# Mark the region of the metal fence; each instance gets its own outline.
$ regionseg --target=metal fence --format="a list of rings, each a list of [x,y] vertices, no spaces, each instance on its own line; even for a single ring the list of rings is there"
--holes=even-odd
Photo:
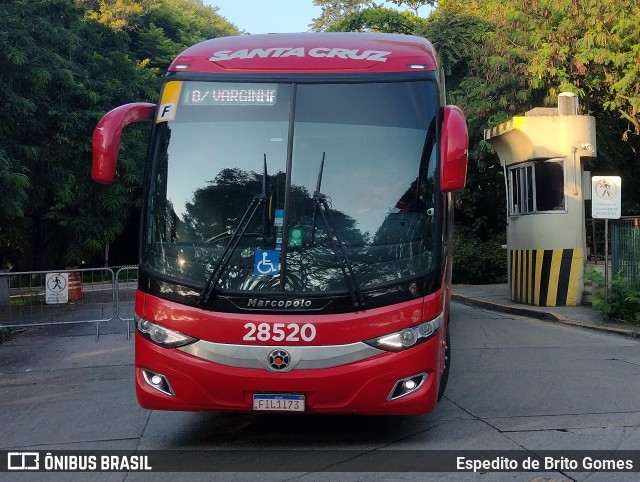
[[[0,272],[0,327],[14,328],[83,323],[92,323],[96,325],[96,338],[99,337],[101,323],[117,320],[126,322],[127,333],[129,333],[130,323],[133,318],[133,309],[137,279],[137,267],[122,267],[115,272],[109,268],[67,269],[58,271]]]
[[[609,259],[612,277],[619,275],[621,280],[632,286],[640,286],[640,217],[623,217],[616,220],[609,220],[609,239],[605,240],[604,219],[589,219],[586,226],[587,240],[587,246],[590,259],[596,264],[604,261],[605,243],[608,242]]]
[[[611,264],[613,276],[620,275],[620,280],[631,286],[640,286],[640,226],[637,218],[616,221],[613,225],[611,231]]]

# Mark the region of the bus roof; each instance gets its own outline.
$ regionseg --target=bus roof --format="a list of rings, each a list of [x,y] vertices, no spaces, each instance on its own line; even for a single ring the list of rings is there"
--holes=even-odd
[[[170,66],[169,71],[220,73],[342,73],[403,72],[419,70],[437,70],[438,66],[434,49],[429,41],[421,37],[395,34],[373,33],[337,33],[311,33],[244,35],[211,39],[192,46],[180,54]]]

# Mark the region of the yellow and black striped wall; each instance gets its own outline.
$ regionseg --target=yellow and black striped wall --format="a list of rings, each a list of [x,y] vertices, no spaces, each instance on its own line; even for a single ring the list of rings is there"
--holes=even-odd
[[[573,249],[533,250],[510,250],[509,254],[510,268],[510,288],[511,300],[525,304],[540,306],[574,306],[578,304],[581,293],[579,293],[583,262],[583,248],[574,248]]]

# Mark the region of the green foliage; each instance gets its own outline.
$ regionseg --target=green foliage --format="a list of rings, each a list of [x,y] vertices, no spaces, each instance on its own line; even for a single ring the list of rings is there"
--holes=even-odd
[[[32,261],[24,267],[44,268],[95,260],[122,231],[129,218],[138,215],[141,179],[147,142],[147,129],[128,129],[123,139],[125,153],[119,161],[116,181],[110,186],[99,186],[90,179],[92,131],[99,120],[108,110],[127,102],[156,99],[164,70],[176,54],[187,46],[206,38],[237,33],[237,29],[199,0],[17,0],[0,3],[0,16],[4,19],[0,31],[0,60],[6,68],[0,69],[0,97],[4,102],[0,114],[0,192],[3,202],[0,208],[0,265],[13,264],[22,252]]]
[[[4,328],[0,328],[0,344],[10,340],[13,336],[13,332],[10,328],[6,328],[2,327]]]
[[[20,166],[17,160],[7,157],[4,150],[0,149],[0,197],[1,201],[0,206],[0,262],[6,255],[19,253],[22,242],[22,235],[24,231],[24,216],[28,198],[29,179],[24,168]]]
[[[440,7],[414,32],[431,40],[439,54],[447,80],[447,102],[461,107],[466,117],[470,140],[469,166],[467,174],[467,188],[459,194],[456,206],[456,222],[470,231],[469,238],[488,243],[498,233],[503,233],[506,225],[503,170],[491,146],[484,141],[484,129],[529,109],[532,105],[534,97],[541,97],[531,90],[528,72],[528,50],[522,49],[521,24],[516,9],[510,11],[503,3],[495,2],[480,11],[474,3],[466,5],[447,3]]]
[[[411,34],[422,21],[419,17],[405,12],[402,13],[395,10],[381,7],[360,10],[347,15],[344,19],[328,27],[326,31],[368,31],[394,33],[407,34]]]
[[[132,49],[136,58],[140,60],[149,59],[149,66],[165,71],[171,62],[181,51],[194,44],[207,39],[237,34],[238,30],[217,14],[214,9],[204,6],[200,0],[147,0],[147,5],[139,19],[136,29],[131,31]]]
[[[478,41],[489,27],[487,23],[476,16],[467,14],[455,14],[445,11],[431,16],[428,21],[417,26],[414,33],[430,40],[439,55],[449,85],[459,85],[460,80],[468,73],[469,52],[471,52]],[[451,76],[455,76],[452,84]]]
[[[637,7],[629,2],[597,2],[576,0],[545,1],[489,0],[482,2],[449,1],[442,1],[416,33],[430,39],[439,53],[447,78],[447,101],[461,107],[467,119],[470,137],[470,152],[467,187],[458,197],[456,221],[472,231],[480,240],[485,241],[504,230],[506,219],[503,172],[499,161],[492,148],[483,139],[484,129],[501,123],[534,107],[556,105],[558,93],[566,90],[578,93],[584,110],[595,116],[598,141],[598,163],[588,167],[595,173],[617,172],[621,174],[628,188],[624,201],[625,213],[640,212],[640,171],[639,157],[640,139],[629,134],[634,131],[617,119],[616,112],[605,108],[617,108],[619,100],[612,96],[613,84],[606,80],[605,68],[612,70],[614,62],[604,65],[607,58],[600,49],[589,53],[588,46],[600,42],[607,50],[625,52],[625,56],[616,57],[631,72],[640,65],[630,66],[627,61],[634,55],[633,46],[616,37],[615,18],[623,19],[620,27],[633,42],[640,30],[631,31],[625,19],[634,19],[636,27],[640,20]],[[630,91],[629,98],[637,97],[640,90]]]
[[[626,322],[640,322],[640,285],[634,285],[626,278],[623,271],[618,272],[608,287],[608,296],[604,296],[605,280],[603,273],[594,269],[589,271],[585,272],[584,279],[591,282],[593,292],[590,297],[593,308],[602,315],[605,319]]]
[[[456,226],[454,232],[453,255],[454,259],[453,270],[453,282],[460,284],[488,284],[505,283],[507,279],[507,255],[504,247],[506,240],[504,234],[497,234],[484,241],[478,239],[473,230],[462,226]]]
[[[577,62],[584,64],[587,71],[594,71],[598,76],[588,76],[589,86],[598,87],[604,90],[600,103],[605,109],[614,110],[631,125],[623,133],[623,138],[628,139],[629,133],[640,135],[640,31],[638,27],[640,20],[640,4],[633,0],[602,2],[584,2],[585,6],[584,12],[595,21],[586,24],[584,34],[575,42],[578,50],[575,57]]]
[[[0,121],[0,266],[14,261],[23,252],[34,267],[60,266],[64,263],[97,260],[137,214],[147,129],[143,126],[126,130],[115,183],[101,187],[90,180],[90,141],[93,128],[105,112],[128,101],[155,101],[163,72],[179,50],[206,38],[237,34],[239,30],[199,0],[14,0],[0,3],[0,62],[0,97],[3,103]],[[383,7],[370,0],[314,0],[323,14],[311,24],[314,30],[367,30],[418,34],[430,39],[438,51],[447,79],[448,102],[461,106],[466,116],[470,134],[470,158],[467,187],[457,198],[456,221],[465,228],[458,239],[469,240],[475,253],[505,230],[503,169],[490,146],[483,139],[483,130],[540,105],[555,105],[559,91],[568,90],[578,93],[584,110],[597,118],[598,162],[590,167],[594,174],[618,172],[626,185],[623,206],[625,214],[640,213],[640,61],[640,4],[635,0],[492,0],[388,1],[411,8],[435,4],[427,19]]]
[[[45,3],[27,0],[1,5],[6,30],[3,43],[8,52],[23,51],[30,61],[19,69],[3,70],[1,82],[6,90],[6,107],[1,114],[0,147],[28,179],[28,202],[23,206],[27,222],[22,229],[31,230],[32,236],[22,233],[23,241],[33,240],[32,249],[48,261],[37,258],[36,262],[54,265],[85,260],[92,254],[87,252],[70,257],[63,254],[84,243],[85,232],[80,227],[86,223],[100,229],[105,227],[93,198],[98,188],[90,179],[90,141],[93,128],[102,114],[113,106],[157,90],[157,74],[150,74],[128,55],[120,34],[94,21],[83,19],[84,13],[72,0],[52,0]]]
[[[91,4],[96,10],[90,10],[87,16],[91,19],[106,25],[111,29],[118,30],[134,28],[137,20],[140,17],[144,10],[140,1],[132,0],[119,0],[113,1],[106,0],[98,2],[90,1],[80,3]]]
[[[313,19],[313,22],[308,26],[314,31],[324,31],[336,24],[342,21],[348,16],[365,8],[377,8],[374,2],[367,0],[313,0],[313,4],[322,8],[322,14],[317,18]]]
[[[419,9],[424,6],[429,6],[433,7],[437,0],[386,0],[397,5],[401,6],[405,6],[413,11],[415,15],[419,15]]]

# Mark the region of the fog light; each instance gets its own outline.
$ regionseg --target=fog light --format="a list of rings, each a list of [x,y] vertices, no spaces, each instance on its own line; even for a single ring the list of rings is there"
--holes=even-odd
[[[170,396],[175,397],[175,393],[172,388],[167,379],[164,375],[153,372],[147,369],[142,369],[142,373],[145,380],[148,385],[157,390],[165,394]]]
[[[425,373],[421,373],[416,375],[402,379],[397,381],[390,393],[387,400],[391,401],[405,396],[415,392],[421,388],[426,380],[428,375]]]

